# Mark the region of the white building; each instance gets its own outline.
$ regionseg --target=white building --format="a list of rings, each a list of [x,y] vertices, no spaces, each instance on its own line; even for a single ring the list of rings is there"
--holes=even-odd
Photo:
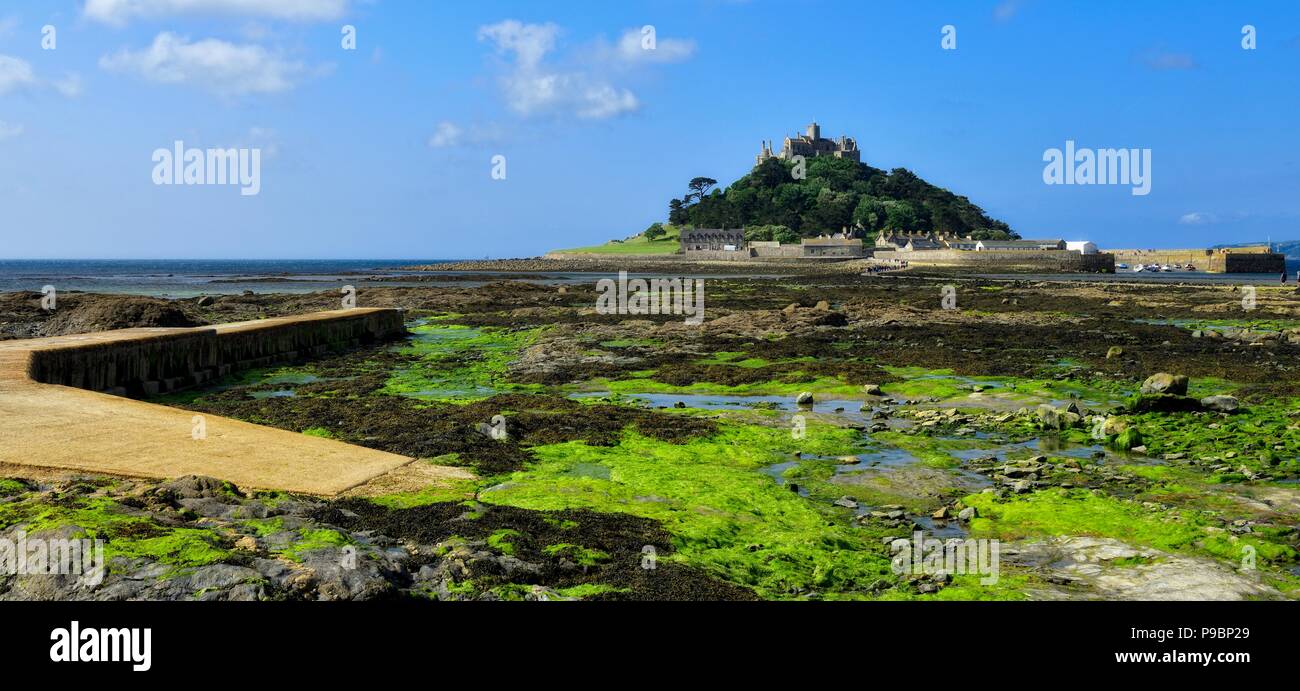
[[[1098,248],[1096,244],[1089,241],[1066,241],[1066,249],[1072,251],[1077,251],[1085,255],[1098,254]]]

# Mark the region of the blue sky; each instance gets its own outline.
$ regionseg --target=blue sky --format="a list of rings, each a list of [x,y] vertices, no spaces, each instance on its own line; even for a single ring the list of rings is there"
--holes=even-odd
[[[1028,237],[1090,238],[1102,246],[1170,247],[1300,237],[1300,127],[1300,6],[1290,2],[1050,2],[1046,0],[925,2],[673,0],[639,2],[324,0],[6,0],[0,17],[0,258],[400,258],[524,256],[631,235],[666,215],[666,203],[699,174],[727,182],[747,172],[762,139],[778,139],[817,118],[825,135],[857,137],[865,161],[879,168],[903,167],[969,198]],[[193,147],[259,147],[263,156],[260,194],[246,197],[229,186],[155,186],[151,154],[178,139]],[[1138,197],[1122,186],[1050,186],[1043,183],[1043,152],[1070,139],[1080,147],[1152,149],[1152,193]],[[655,27],[655,51],[638,50],[645,25]],[[956,27],[957,49],[941,48],[943,26]],[[1256,27],[1257,49],[1242,48],[1242,26]],[[505,156],[506,179],[492,180],[492,156]],[[344,25],[356,28],[356,50],[341,47]],[[46,25],[55,28],[55,49],[41,48]]]

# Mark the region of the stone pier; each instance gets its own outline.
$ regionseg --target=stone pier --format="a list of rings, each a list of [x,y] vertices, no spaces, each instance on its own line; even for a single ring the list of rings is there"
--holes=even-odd
[[[240,369],[273,365],[405,334],[401,311],[389,309],[352,309],[207,327],[130,329],[89,334],[0,342],[0,463],[160,479],[196,474],[222,478],[243,488],[268,489],[332,496],[409,463],[414,459],[331,440],[124,398],[121,394],[150,394],[195,386]]]

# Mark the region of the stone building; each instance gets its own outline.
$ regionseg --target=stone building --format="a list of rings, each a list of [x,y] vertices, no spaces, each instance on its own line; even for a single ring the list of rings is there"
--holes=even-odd
[[[874,243],[875,248],[889,250],[939,249],[941,246],[933,235],[927,233],[923,234],[906,234],[893,231],[888,232],[881,230]]]
[[[805,134],[785,137],[781,151],[774,154],[771,141],[762,142],[760,152],[756,158],[756,165],[770,158],[778,158],[791,161],[795,155],[810,158],[818,156],[831,156],[860,162],[860,152],[854,139],[843,136],[835,140],[822,138],[819,124],[813,122],[808,126]]]
[[[743,229],[687,229],[681,231],[679,240],[682,251],[686,253],[704,251],[738,251],[746,248],[745,234]]]
[[[987,240],[982,240],[977,243],[976,251],[997,251],[1020,250],[1029,251],[1066,250],[1066,243],[1062,240],[1056,239],[1054,240],[1007,240],[1003,241]]]
[[[864,249],[862,240],[841,235],[830,237],[805,238],[801,239],[802,257],[836,257],[840,258],[864,256]]]

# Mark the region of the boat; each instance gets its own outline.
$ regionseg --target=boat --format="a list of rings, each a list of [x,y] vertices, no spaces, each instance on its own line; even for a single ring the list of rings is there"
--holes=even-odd
[[[1167,264],[1161,266],[1159,270],[1163,272],[1171,272],[1174,270]]]
[[[1117,266],[1118,269],[1128,269],[1130,268],[1128,264],[1124,263],[1119,263]]]
[[[1133,270],[1135,271],[1133,272],[1140,272],[1144,271],[1146,267],[1142,264],[1138,264]]]

